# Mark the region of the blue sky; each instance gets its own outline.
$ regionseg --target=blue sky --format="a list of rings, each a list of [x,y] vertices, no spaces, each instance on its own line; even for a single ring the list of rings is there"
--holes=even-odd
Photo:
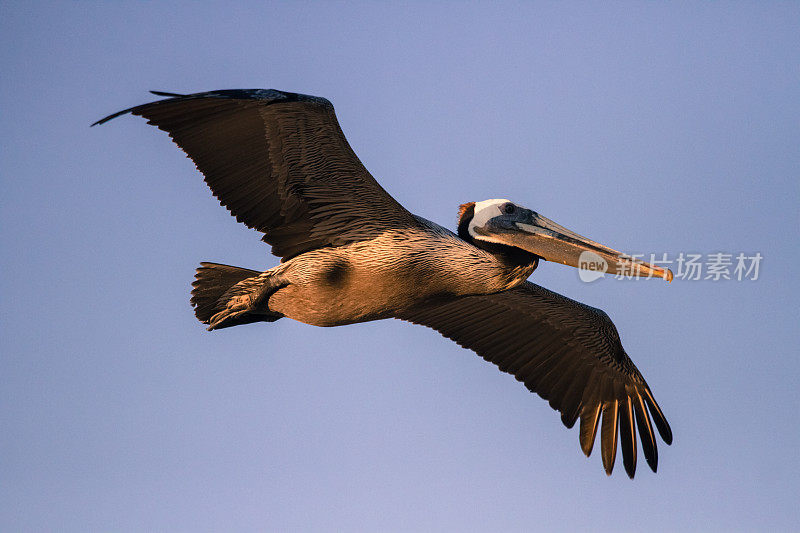
[[[795,530],[798,526],[798,376],[797,278],[800,189],[800,8],[797,3],[465,3],[169,3],[1,3],[0,10],[1,197],[0,424],[0,529],[5,531],[512,530]],[[265,270],[277,262],[257,234],[239,224],[214,200],[192,165],[163,133],[130,116],[91,130],[87,125],[109,113],[150,100],[149,89],[183,92],[239,87],[275,88],[324,96],[332,101],[351,146],[386,189],[412,211],[452,228],[460,202],[507,197],[599,242],[633,253],[762,254],[758,280],[580,281],[575,269],[544,263],[531,280],[608,312],[672,425],[676,442],[661,448],[657,475],[641,464],[634,482],[621,469],[606,478],[597,454],[586,460],[579,451],[577,429],[566,430],[549,406],[507,375],[432,331],[392,320],[324,330],[286,320],[207,333],[195,319],[187,302],[194,269],[203,259]]]

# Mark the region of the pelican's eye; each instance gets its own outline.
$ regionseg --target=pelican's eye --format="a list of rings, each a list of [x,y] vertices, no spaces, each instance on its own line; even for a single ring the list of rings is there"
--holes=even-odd
[[[503,212],[506,214],[514,214],[516,210],[516,206],[515,205],[511,203],[506,203],[503,208]]]

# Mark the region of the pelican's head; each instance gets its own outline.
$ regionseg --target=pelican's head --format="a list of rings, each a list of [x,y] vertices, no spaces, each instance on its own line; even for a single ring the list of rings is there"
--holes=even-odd
[[[490,248],[494,245],[508,246],[526,251],[548,261],[556,262],[579,268],[598,269],[598,263],[604,263],[603,270],[611,274],[625,274],[644,277],[660,277],[670,282],[674,276],[671,271],[630,257],[575,233],[532,211],[506,199],[492,199],[464,204],[460,207],[458,232],[461,237],[479,246]]]

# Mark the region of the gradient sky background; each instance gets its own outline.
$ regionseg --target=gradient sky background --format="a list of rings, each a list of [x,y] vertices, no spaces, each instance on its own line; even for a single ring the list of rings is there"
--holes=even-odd
[[[800,3],[558,3],[404,3],[396,6],[343,3],[65,3],[1,2],[0,59],[2,305],[0,320],[0,531],[453,530],[673,531],[796,530],[799,526],[798,295],[800,170]],[[453,228],[460,202],[509,197],[582,234],[628,252],[762,253],[758,281],[579,281],[577,270],[544,263],[531,279],[608,312],[672,424],[676,442],[661,449],[658,475],[641,462],[634,482],[626,477],[619,459],[613,477],[605,477],[597,451],[588,461],[579,450],[577,429],[566,430],[546,403],[491,365],[430,330],[393,320],[325,330],[287,320],[206,333],[187,302],[194,269],[201,259],[263,269],[278,262],[258,238],[216,203],[192,165],[163,133],[130,116],[91,130],[89,124],[111,112],[152,100],[149,89],[183,92],[248,87],[275,88],[329,97],[354,150],[387,190],[412,211]]]

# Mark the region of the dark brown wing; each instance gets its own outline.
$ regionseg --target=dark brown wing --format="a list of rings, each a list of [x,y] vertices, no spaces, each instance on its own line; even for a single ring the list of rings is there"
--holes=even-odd
[[[214,195],[242,223],[265,234],[263,240],[273,246],[273,253],[285,260],[310,249],[368,239],[390,228],[417,226],[418,222],[375,181],[353,152],[339,126],[331,103],[323,98],[271,90],[223,90],[187,95],[153,92],[169,98],[122,111],[96,122],[101,124],[118,116],[129,113],[147,118],[148,122],[167,132],[177,145],[185,151],[203,174]]]
[[[653,471],[657,469],[657,449],[651,418],[665,443],[671,444],[672,433],[647,384],[622,347],[616,328],[603,311],[577,302],[528,281],[514,289],[496,294],[467,296],[448,302],[408,311],[398,318],[430,327],[513,375],[529,389],[547,400],[553,408],[561,412],[563,424],[571,428],[580,417],[580,443],[585,455],[590,455],[599,425],[601,430],[602,459],[607,474],[612,472],[619,437],[626,471],[632,479],[636,466],[636,429],[637,425],[645,458]]]

